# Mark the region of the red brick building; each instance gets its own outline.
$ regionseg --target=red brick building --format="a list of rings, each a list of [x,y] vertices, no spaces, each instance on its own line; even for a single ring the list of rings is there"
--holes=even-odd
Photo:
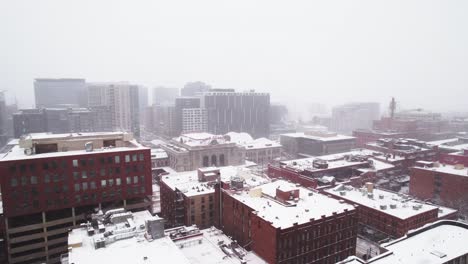
[[[357,206],[358,216],[360,225],[373,228],[389,236],[394,238],[403,236],[410,230],[417,228],[440,219],[453,219],[457,217],[457,211],[449,208],[435,206],[416,201],[406,196],[400,194],[374,188],[372,184],[368,183],[365,188],[359,188],[343,185],[338,186],[332,189],[323,190],[323,193],[348,202]]]
[[[217,189],[216,199],[220,199],[222,205],[220,213],[219,226],[226,234],[233,237],[241,246],[249,248],[269,263],[335,263],[355,253],[357,230],[357,215],[354,207],[340,202],[321,194],[282,180],[278,180],[255,188],[245,188],[235,182],[223,183],[222,189]]]
[[[449,206],[460,209],[461,213],[466,214],[468,199],[468,169],[461,165],[441,165],[437,163],[434,163],[425,167],[415,167],[411,169],[410,190],[410,194],[421,199],[434,201]]]
[[[130,134],[117,132],[107,133],[59,134],[32,134],[20,139],[16,144],[9,144],[9,150],[0,160],[1,185],[9,263],[36,263],[40,262],[57,263],[61,254],[67,252],[67,236],[69,228],[76,227],[98,208],[107,208],[117,206],[135,210],[149,208],[151,202],[148,196],[152,194],[151,175],[150,150],[138,144]]]

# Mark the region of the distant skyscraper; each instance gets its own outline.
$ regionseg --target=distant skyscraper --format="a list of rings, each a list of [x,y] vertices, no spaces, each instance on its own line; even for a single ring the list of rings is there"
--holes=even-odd
[[[205,108],[186,108],[182,110],[182,133],[186,133],[205,132],[207,131],[207,112]]]
[[[49,107],[62,107],[66,106],[77,107],[86,107],[87,103],[86,86],[85,79],[44,79],[35,79],[34,83],[36,108]]]
[[[202,93],[208,92],[211,88],[211,86],[202,82],[198,81],[196,82],[190,82],[186,84],[185,85],[181,90],[181,96],[193,97],[196,96],[201,96],[204,94]]]
[[[215,92],[211,91],[204,95],[204,108],[206,108],[208,117],[208,131],[215,134],[224,134],[230,132],[246,132],[255,137],[267,137],[269,134],[269,124],[270,96],[268,93],[242,92],[232,92],[228,90],[225,92]]]
[[[153,91],[153,104],[156,105],[174,105],[174,101],[179,95],[179,89],[175,88],[160,87],[156,87]]]
[[[1,147],[6,143],[7,139],[7,128],[6,130],[7,124],[7,110],[5,98],[4,93],[3,91],[0,91],[0,147]]]
[[[351,103],[334,107],[332,110],[332,114],[331,129],[337,132],[349,135],[352,134],[352,131],[358,129],[371,129],[374,120],[378,120],[380,116],[380,106],[378,103],[370,102],[368,103]]]
[[[194,97],[180,97],[175,99],[175,130],[176,136],[180,135],[181,132],[182,134],[183,128],[183,111],[184,109],[193,108],[200,108],[200,98]]]
[[[139,137],[140,131],[139,102],[138,86],[125,83],[92,83],[88,85],[88,94],[89,98],[88,103],[91,108],[97,107],[108,106],[111,112],[111,120],[114,130],[129,131],[133,132],[135,136]]]
[[[144,109],[149,106],[148,97],[148,87],[140,86],[138,88],[139,103],[139,107],[140,113],[143,113]]]

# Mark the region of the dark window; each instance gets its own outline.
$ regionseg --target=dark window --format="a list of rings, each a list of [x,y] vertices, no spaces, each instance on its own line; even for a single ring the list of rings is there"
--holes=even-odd
[[[211,165],[213,166],[217,166],[217,159],[216,155],[212,155],[211,160]]]
[[[203,167],[208,167],[209,165],[209,157],[208,156],[204,156],[203,159]]]

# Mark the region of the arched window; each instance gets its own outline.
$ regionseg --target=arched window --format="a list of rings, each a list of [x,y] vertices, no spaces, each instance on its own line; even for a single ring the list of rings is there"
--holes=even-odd
[[[213,166],[217,166],[217,159],[216,155],[212,155],[211,160],[211,165]]]
[[[225,159],[224,154],[221,154],[219,158],[219,162],[220,166],[225,166]]]
[[[203,156],[203,167],[208,167],[209,165],[209,157],[207,156]]]

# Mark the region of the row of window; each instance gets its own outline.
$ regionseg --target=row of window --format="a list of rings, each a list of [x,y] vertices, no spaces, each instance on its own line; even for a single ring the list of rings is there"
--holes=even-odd
[[[75,192],[91,190],[96,190],[98,187],[96,182],[95,181],[92,181],[88,182],[74,183],[74,190]],[[100,181],[100,188],[104,188],[108,187],[119,186],[123,183],[122,182],[121,178],[118,178],[114,179],[104,179]],[[140,176],[132,176],[134,177],[128,176],[126,177],[125,181],[127,185],[134,184],[138,184],[139,182],[144,183],[145,178],[144,174]]]

